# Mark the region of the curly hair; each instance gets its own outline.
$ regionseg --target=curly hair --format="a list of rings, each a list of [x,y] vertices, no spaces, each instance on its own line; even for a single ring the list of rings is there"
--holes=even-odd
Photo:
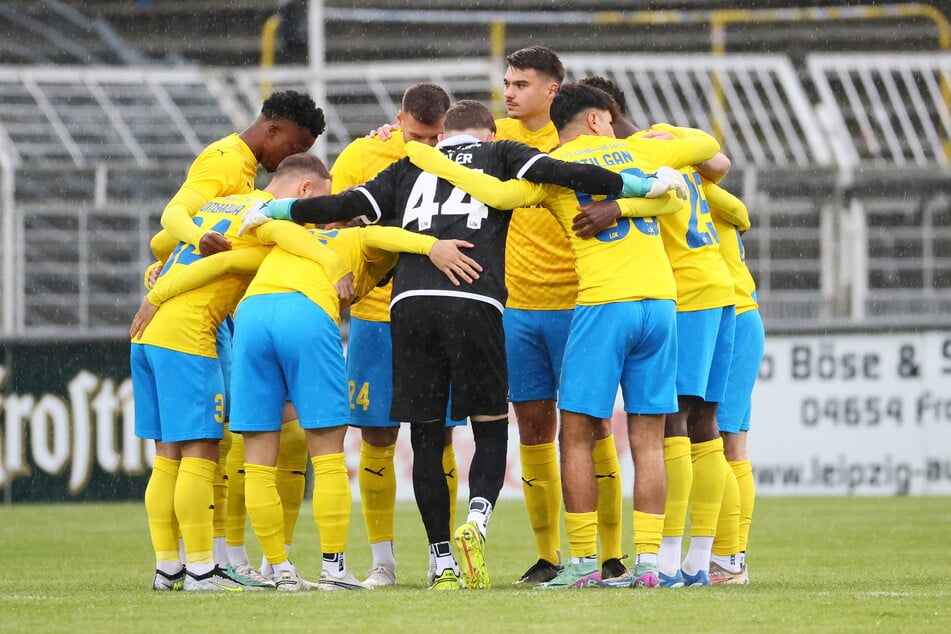
[[[309,132],[315,139],[325,131],[326,124],[323,112],[306,93],[301,93],[291,90],[274,93],[262,103],[261,113],[267,120],[283,119],[291,121]]]

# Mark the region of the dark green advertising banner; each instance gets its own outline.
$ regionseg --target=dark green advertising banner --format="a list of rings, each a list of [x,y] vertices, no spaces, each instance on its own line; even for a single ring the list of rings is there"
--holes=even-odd
[[[154,451],[151,443],[137,438],[134,433],[134,405],[128,359],[129,345],[127,340],[59,343],[3,343],[0,361],[0,491],[5,499],[16,502],[142,499]]]

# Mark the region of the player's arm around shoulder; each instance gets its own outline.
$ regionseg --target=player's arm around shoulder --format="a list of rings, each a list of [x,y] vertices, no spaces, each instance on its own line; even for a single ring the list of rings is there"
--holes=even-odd
[[[262,245],[254,247],[223,252],[206,257],[199,258],[185,267],[177,268],[169,274],[158,277],[147,294],[143,298],[133,319],[129,334],[133,341],[141,337],[145,329],[158,311],[159,307],[171,298],[204,285],[224,274],[254,275],[270,248]]]
[[[406,147],[409,160],[420,169],[447,181],[492,208],[507,210],[537,204],[538,190],[531,184],[515,179],[504,181],[485,173],[457,164],[444,155],[436,148],[416,142],[407,142]]]
[[[720,151],[719,142],[711,135],[699,129],[674,126],[664,123],[653,124],[649,130],[630,137],[653,143],[652,148],[652,153],[659,163],[677,168],[681,168],[696,165],[714,158]]]
[[[682,208],[683,199],[679,197],[676,190],[672,189],[659,197],[647,198],[625,198],[617,200],[621,217],[652,217],[670,215],[678,212]]]
[[[313,261],[322,266],[331,282],[335,283],[351,273],[350,265],[308,230],[292,222],[284,220],[275,220],[258,226],[254,231],[258,239],[267,244],[277,244],[290,253]]]
[[[748,209],[740,199],[725,189],[711,182],[704,180],[702,185],[705,196],[712,212],[728,223],[734,225],[741,232],[747,231],[751,225]]]
[[[463,253],[460,249],[473,247],[470,242],[454,239],[438,241],[435,237],[408,231],[399,227],[387,226],[369,226],[364,229],[366,246],[378,249],[427,255],[434,266],[445,274],[454,285],[460,285],[459,279],[469,283],[478,278],[482,268],[476,261]]]

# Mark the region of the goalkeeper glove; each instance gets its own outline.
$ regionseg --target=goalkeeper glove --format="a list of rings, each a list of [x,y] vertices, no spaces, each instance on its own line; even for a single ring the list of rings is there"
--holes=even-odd
[[[238,233],[239,237],[253,228],[259,226],[272,219],[291,220],[291,206],[299,199],[293,198],[282,199],[263,201],[248,209],[242,216],[242,223]]]
[[[644,196],[650,198],[655,198],[663,196],[670,190],[674,190],[679,198],[683,199],[687,198],[688,192],[688,188],[682,173],[671,167],[664,166],[659,168],[653,173],[647,176],[651,183],[650,189]]]

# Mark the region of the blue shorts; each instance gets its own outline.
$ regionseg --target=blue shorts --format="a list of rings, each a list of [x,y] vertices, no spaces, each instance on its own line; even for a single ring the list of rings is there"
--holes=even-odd
[[[633,414],[665,414],[677,411],[676,374],[677,346],[677,331],[675,325],[675,302],[671,300],[644,300],[576,307],[566,348],[559,392],[559,409],[604,419],[612,417],[617,391],[620,384],[626,412]]]
[[[232,377],[233,405],[231,411],[230,429],[235,432],[263,432],[280,430],[285,399],[289,399],[296,409],[302,429],[315,429],[341,426],[350,423],[346,373],[339,328],[325,311],[302,294],[293,292],[252,296],[242,300],[235,321],[234,351],[235,361]]]
[[[676,319],[678,336],[677,393],[682,396],[696,396],[707,402],[723,402],[733,349],[733,342],[735,326],[735,305],[727,307],[677,313]]]
[[[169,443],[222,438],[225,418],[225,400],[222,374],[218,359],[175,351],[153,345],[133,343],[129,352],[134,395],[135,419],[135,432],[138,437]]]
[[[227,421],[231,406],[230,390],[231,372],[233,360],[232,350],[233,328],[233,319],[229,314],[219,326],[217,330],[216,345],[217,354],[223,377],[226,411],[226,419]]]
[[[350,413],[350,425],[357,427],[399,427],[401,423],[390,420],[389,416],[393,390],[392,371],[392,342],[389,322],[377,322],[351,317],[346,362],[349,385]],[[446,426],[465,426],[466,420],[454,421],[449,418],[451,395],[446,417]]]
[[[509,400],[515,403],[556,398],[566,343],[571,325],[573,310],[542,311],[506,308],[503,313],[506,354],[508,366]]]
[[[765,334],[762,319],[758,310],[751,310],[736,316],[735,337],[733,351],[732,363],[729,371],[725,399],[718,404],[716,416],[720,432],[735,433],[749,430],[751,411],[751,396],[760,368],[764,351]]]

